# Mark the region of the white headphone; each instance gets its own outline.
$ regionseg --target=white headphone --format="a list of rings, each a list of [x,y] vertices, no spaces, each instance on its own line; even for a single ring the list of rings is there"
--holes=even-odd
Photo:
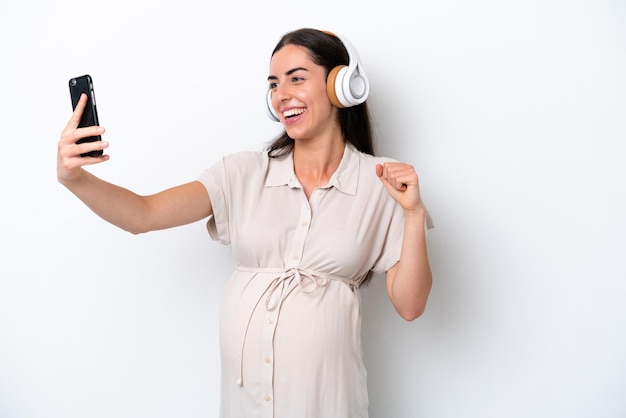
[[[367,99],[369,92],[369,82],[360,62],[358,54],[352,45],[344,38],[331,32],[323,31],[326,33],[339,39],[343,44],[348,54],[350,64],[337,66],[330,71],[328,75],[326,84],[328,97],[333,105],[339,108],[346,108],[361,104]],[[278,115],[274,109],[271,102],[271,88],[268,88],[266,99],[266,109],[269,117],[273,120],[278,122],[280,120]]]

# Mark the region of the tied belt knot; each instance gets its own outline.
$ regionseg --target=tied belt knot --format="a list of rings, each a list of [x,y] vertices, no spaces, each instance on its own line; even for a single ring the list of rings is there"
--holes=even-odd
[[[279,276],[274,279],[269,285],[266,291],[267,296],[265,302],[266,310],[273,311],[281,305],[282,303],[296,287],[299,287],[303,293],[311,294],[320,287],[326,286],[331,279],[325,275],[295,268],[292,268],[285,271]]]

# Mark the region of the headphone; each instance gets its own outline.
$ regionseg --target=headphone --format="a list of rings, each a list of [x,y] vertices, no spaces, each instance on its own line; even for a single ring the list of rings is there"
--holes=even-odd
[[[339,108],[346,108],[361,104],[367,99],[369,92],[369,82],[360,62],[358,54],[348,40],[332,32],[324,31],[323,32],[340,40],[348,53],[349,65],[339,65],[333,68],[329,73],[327,77],[326,87],[328,96],[332,104]],[[268,88],[266,99],[266,109],[269,117],[278,123],[279,117],[271,104],[271,88]]]

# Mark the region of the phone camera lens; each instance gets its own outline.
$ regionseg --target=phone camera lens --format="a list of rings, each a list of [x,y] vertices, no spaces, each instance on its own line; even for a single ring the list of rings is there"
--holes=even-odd
[[[72,87],[73,86],[76,86],[77,82],[76,79],[72,79],[70,83]]]

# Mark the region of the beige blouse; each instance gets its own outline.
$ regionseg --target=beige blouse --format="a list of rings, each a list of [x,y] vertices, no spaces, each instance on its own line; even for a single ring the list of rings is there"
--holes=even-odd
[[[225,286],[220,313],[220,341],[222,366],[220,418],[362,418],[368,416],[367,382],[361,347],[361,306],[358,288],[368,271],[385,272],[399,260],[403,228],[403,211],[389,195],[374,172],[376,163],[391,160],[366,155],[347,144],[341,163],[327,185],[316,188],[308,200],[294,172],[292,154],[277,159],[268,157],[266,152],[242,152],[224,157],[198,177],[210,194],[214,214],[206,224],[211,237],[221,243],[232,246],[236,269]]]

